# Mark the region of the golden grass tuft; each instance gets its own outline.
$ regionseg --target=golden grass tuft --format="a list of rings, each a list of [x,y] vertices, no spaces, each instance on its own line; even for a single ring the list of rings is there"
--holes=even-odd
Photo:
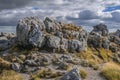
[[[102,63],[102,58],[101,60],[97,54],[99,53],[95,50],[90,48],[88,48],[87,51],[83,51],[79,53],[76,54],[77,58],[78,56],[79,58],[84,60],[91,64],[98,64]]]
[[[120,80],[120,65],[117,64],[112,62],[108,62],[110,63],[107,63],[103,66],[102,71],[103,72],[101,72],[104,77],[108,80]]]
[[[69,30],[80,31],[81,29],[82,28],[73,24],[64,24],[64,27],[63,25],[62,29]]]
[[[89,66],[93,68],[94,70],[98,70],[99,68],[97,61],[96,61],[92,59],[90,60],[89,61]]]
[[[85,79],[87,76],[87,74],[85,70],[83,69],[79,69],[79,72],[82,79]]]
[[[63,75],[63,73],[56,72],[56,71],[48,68],[47,69],[43,69],[39,70],[37,74],[36,75],[32,75],[32,79],[35,80],[42,78],[46,78],[47,79],[51,78],[55,78]]]
[[[110,50],[102,48],[97,49],[97,50],[93,48],[87,47],[87,51],[83,51],[79,53],[75,53],[77,54],[75,55],[81,59],[85,60],[86,62],[87,60],[90,65],[94,65],[93,68],[95,67],[96,70],[98,68],[97,64],[100,64],[104,62],[108,62],[113,60],[114,59],[114,55]]]
[[[103,59],[104,62],[107,62],[112,60],[113,56],[112,52],[110,50],[101,48],[100,50],[99,48],[99,57]]]
[[[21,76],[19,74],[12,70],[3,70],[1,74],[0,75],[0,80],[23,80]]]

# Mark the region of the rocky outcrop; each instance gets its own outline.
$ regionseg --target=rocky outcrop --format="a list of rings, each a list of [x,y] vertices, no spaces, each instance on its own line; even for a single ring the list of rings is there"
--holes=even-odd
[[[46,47],[52,50],[63,52],[69,52],[67,51],[74,52],[79,52],[83,50],[86,50],[87,42],[88,33],[80,27],[72,24],[64,24],[60,22],[58,22],[54,20],[47,17],[43,22],[38,19],[39,18],[33,17],[28,17],[30,18],[25,18],[19,21],[18,25],[17,26],[17,35],[18,43],[20,46],[27,47],[27,46],[32,47],[36,47],[40,49],[44,47],[45,50],[45,46]]]
[[[110,48],[111,51],[114,52],[120,51],[119,46],[120,48],[120,30],[117,30],[116,32],[109,34],[109,40],[111,41]]]
[[[81,79],[78,68],[73,68],[72,70],[63,76],[60,80],[81,80]]]
[[[109,38],[111,42],[113,42],[117,44],[120,44],[120,30],[118,30],[114,33],[110,34],[110,38]]]
[[[108,31],[107,26],[103,24],[98,24],[100,25],[97,25],[93,27],[94,29],[90,32],[88,40],[88,45],[95,48],[102,48],[109,49],[110,42],[108,38],[108,33],[109,35]]]
[[[99,24],[95,26],[92,27],[94,28],[91,33],[92,34],[93,33],[97,33],[103,36],[108,36],[109,32],[106,25],[104,24]]]
[[[30,46],[34,47],[38,47],[39,48],[44,45],[45,39],[45,33],[43,31],[45,30],[45,26],[43,22],[38,19],[40,18],[34,17],[30,17],[28,18],[29,17],[25,18],[19,21],[18,25],[17,26],[17,31],[16,29],[17,33],[17,36],[18,44],[24,47],[29,46],[30,48]]]
[[[2,51],[6,50],[10,48],[14,45],[15,45],[16,41],[16,39],[15,34],[11,33],[7,33],[1,32],[0,35],[0,51]]]
[[[74,52],[75,51],[79,52],[83,50],[82,47],[83,49],[82,43],[78,40],[69,40],[69,48],[70,52]]]

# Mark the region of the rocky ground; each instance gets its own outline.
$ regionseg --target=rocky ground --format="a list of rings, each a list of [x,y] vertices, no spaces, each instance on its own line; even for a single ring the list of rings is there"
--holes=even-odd
[[[107,26],[103,24],[99,24],[93,27],[93,30],[89,33],[80,26],[77,26],[73,24],[67,24],[51,19],[47,17],[44,21],[39,20],[39,18],[35,17],[28,17],[19,21],[16,30],[16,34],[10,33],[5,33],[1,32],[0,35],[0,67],[1,65],[0,71],[2,74],[2,70],[13,70],[18,73],[19,73],[23,80],[75,80],[107,80],[99,73],[101,73],[101,69],[104,64],[110,61],[120,63],[120,30],[117,30],[117,31],[113,33],[109,33]],[[80,72],[80,68],[84,70],[84,72]],[[88,76],[84,77],[86,73],[87,75]]]

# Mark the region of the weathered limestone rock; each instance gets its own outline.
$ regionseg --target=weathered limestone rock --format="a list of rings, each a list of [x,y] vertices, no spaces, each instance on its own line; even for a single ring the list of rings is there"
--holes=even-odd
[[[12,69],[18,72],[20,72],[22,68],[22,66],[18,63],[12,63],[11,65]]]
[[[118,29],[114,34],[115,36],[120,37],[120,30]]]
[[[4,36],[8,38],[12,38],[17,36],[13,33],[10,33],[0,32],[0,37]]]
[[[60,42],[60,48],[61,52],[67,52],[68,50],[68,40],[63,38],[62,38]]]
[[[8,49],[14,45],[15,45],[16,41],[16,39],[15,34],[11,33],[7,33],[1,32],[0,35],[0,51],[3,51]]]
[[[60,30],[61,26],[60,23],[56,22],[56,21],[51,19],[47,17],[46,17],[44,21],[45,27],[46,25],[46,30],[48,33],[52,33],[53,32],[54,33]]]
[[[91,33],[92,34],[93,33],[97,33],[103,36],[108,36],[108,32],[109,32],[106,25],[104,24],[99,24],[95,26],[93,26],[94,28]]]
[[[27,46],[38,47],[39,49],[42,45],[43,47],[43,45],[45,41],[45,33],[43,32],[45,29],[44,23],[39,20],[39,18],[33,17],[28,17],[30,18],[25,18],[19,21],[18,25],[17,26],[17,34],[18,44],[24,47]]]
[[[63,76],[60,80],[81,80],[81,78],[79,74],[79,70],[77,68],[73,68],[72,70]]]
[[[103,48],[108,49],[110,44],[110,42],[108,38],[108,31],[107,26],[103,24],[99,24],[99,25],[94,26],[94,28],[90,33],[88,39],[88,45],[95,48]]]
[[[55,36],[49,36],[47,40],[47,46],[50,48],[55,49],[59,49],[60,47],[60,38]]]
[[[0,37],[0,51],[5,50],[9,48],[8,46],[8,42],[9,43],[7,38],[4,36],[5,37]]]
[[[28,46],[30,47],[45,48],[43,49],[49,48],[49,49],[61,52],[65,52],[70,50],[72,52],[76,51],[79,52],[86,49],[87,44],[87,40],[88,34],[85,30],[82,29],[82,27],[76,26],[72,24],[64,24],[51,19],[47,17],[46,19],[45,17],[44,23],[39,20],[38,18],[34,17],[28,17],[30,18],[25,18],[19,21],[17,28],[17,36],[18,44],[24,47]],[[68,46],[70,46],[69,48],[68,50]],[[72,40],[73,39],[75,40]]]
[[[75,51],[79,52],[83,50],[84,50],[83,47],[82,42],[81,42],[78,40],[74,40],[76,39],[72,40],[69,40],[69,51],[71,52],[75,52]]]
[[[61,38],[63,38],[63,33],[59,31],[57,31],[55,35]]]
[[[119,49],[120,45],[120,30],[118,30],[114,33],[112,33],[109,35],[109,39],[111,42],[110,49],[113,53],[114,52],[120,51],[120,47]]]
[[[111,42],[113,42],[117,44],[120,44],[120,30],[118,30],[114,33],[109,35],[111,37],[109,38]]]

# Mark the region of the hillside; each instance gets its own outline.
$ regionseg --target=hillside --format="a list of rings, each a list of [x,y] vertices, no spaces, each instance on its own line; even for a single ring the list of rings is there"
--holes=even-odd
[[[120,48],[120,30],[117,30],[117,31],[113,33],[109,33],[109,31],[106,25],[104,24],[99,24],[95,26],[93,26],[93,30],[89,33],[80,26],[76,26],[75,24],[69,24],[57,21],[47,17],[43,21],[41,20],[37,17],[27,17],[25,18],[20,20],[16,28],[16,34],[10,33],[5,33],[1,32],[0,35],[0,80],[120,80]]]

